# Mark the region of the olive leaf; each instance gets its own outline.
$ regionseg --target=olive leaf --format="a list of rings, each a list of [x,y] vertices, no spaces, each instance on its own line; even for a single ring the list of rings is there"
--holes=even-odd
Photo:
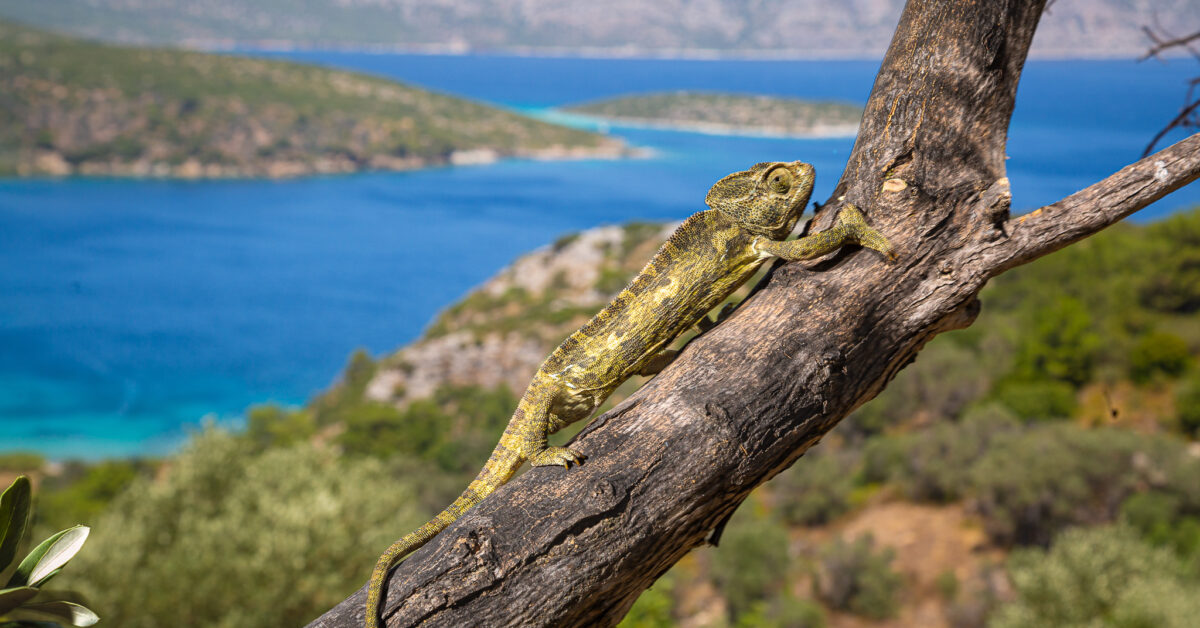
[[[63,601],[50,601],[52,602],[34,603],[26,604],[6,615],[5,619],[21,621],[40,621],[65,622],[75,626],[85,627],[93,625],[99,621],[98,615],[86,607],[75,603]]]
[[[74,526],[53,535],[37,546],[20,564],[6,586],[38,586],[50,578],[81,549],[90,531],[88,526]]]
[[[18,587],[12,588],[0,589],[0,616],[3,616],[10,611],[21,606],[23,604],[38,595],[38,589],[31,587]]]
[[[16,478],[11,485],[0,496],[0,572],[12,563],[29,518],[31,498],[31,485],[28,477],[22,475]]]

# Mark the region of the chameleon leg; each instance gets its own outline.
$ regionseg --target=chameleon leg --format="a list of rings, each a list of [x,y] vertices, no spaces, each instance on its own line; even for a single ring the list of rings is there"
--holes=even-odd
[[[889,241],[881,234],[867,225],[861,212],[855,205],[847,203],[839,215],[839,223],[851,230],[853,239],[862,246],[878,251],[890,260],[895,260],[896,255],[893,247]]]
[[[838,249],[846,244],[856,243],[878,251],[890,259],[894,259],[893,248],[886,238],[867,225],[860,211],[848,203],[839,214],[838,224],[824,231],[799,239],[788,241],[775,241],[761,238],[755,241],[759,250],[788,260],[804,260],[816,258]]]
[[[548,435],[560,426],[549,410],[555,393],[551,386],[536,380],[530,387],[518,406],[517,415],[506,430],[505,437],[511,436],[515,437],[516,449],[534,466],[562,466],[568,469],[571,463],[581,464],[586,456],[573,449],[565,447],[552,447],[548,445]]]
[[[737,304],[731,302],[725,304],[718,312],[714,319],[707,315],[700,318],[695,325],[699,332],[704,333],[710,330],[726,319],[736,308]]]
[[[656,375],[677,358],[680,352],[673,349],[666,349],[653,356],[636,374],[644,376]]]

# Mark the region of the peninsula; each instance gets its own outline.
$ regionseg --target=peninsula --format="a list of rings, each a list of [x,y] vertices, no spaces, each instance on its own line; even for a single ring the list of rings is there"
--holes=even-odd
[[[623,125],[684,130],[723,134],[801,137],[838,137],[855,135],[863,110],[858,106],[835,102],[819,102],[767,96],[700,92],[675,91],[631,95],[565,107],[563,112],[597,118]]]
[[[281,177],[366,170],[402,170],[434,165],[486,163],[507,157],[546,159],[617,157],[626,154],[626,145],[612,138],[534,120],[508,111],[371,76],[280,61],[174,50],[119,47],[78,40],[0,21],[0,174],[195,177]]]

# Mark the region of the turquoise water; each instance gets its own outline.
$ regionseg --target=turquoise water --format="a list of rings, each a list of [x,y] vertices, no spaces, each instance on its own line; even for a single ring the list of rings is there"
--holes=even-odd
[[[32,449],[56,458],[155,454],[171,450],[206,415],[233,422],[246,405],[268,401],[298,404],[331,382],[352,350],[360,346],[381,355],[415,338],[436,313],[518,255],[572,230],[632,220],[676,220],[700,209],[706,188],[722,175],[761,160],[804,158],[818,167],[817,199],[827,197],[853,141],[849,138],[812,140],[731,137],[618,128],[610,131],[657,152],[647,160],[544,163],[513,161],[490,166],[272,181],[189,182],[98,179],[0,180],[0,450]],[[728,89],[864,102],[877,65],[869,62],[725,62],[601,60],[304,53],[292,58],[373,72],[536,113],[551,106],[632,91],[663,89]],[[1027,68],[1011,133],[1009,166],[1017,208],[1032,208],[1071,193],[1137,158],[1147,140],[1178,105],[1190,66],[1103,62],[1032,62]],[[1200,189],[1193,185],[1140,214],[1144,221],[1200,202]]]

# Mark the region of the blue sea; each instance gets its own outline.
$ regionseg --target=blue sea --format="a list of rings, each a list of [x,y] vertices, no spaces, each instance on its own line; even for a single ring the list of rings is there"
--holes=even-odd
[[[163,454],[175,448],[206,417],[235,425],[246,406],[269,401],[298,405],[331,383],[356,347],[381,356],[416,338],[435,314],[519,255],[574,230],[633,220],[676,221],[700,209],[707,186],[722,176],[758,161],[804,159],[818,168],[817,200],[828,196],[853,142],[850,138],[810,140],[736,137],[613,127],[607,131],[655,152],[653,159],[542,163],[513,160],[493,165],[271,181],[177,181],[97,179],[0,179],[0,451],[34,450],[56,459]],[[673,89],[740,91],[865,103],[878,62],[618,60],[306,52],[268,55],[374,73],[541,116],[554,106],[626,93]],[[1017,209],[1032,209],[1078,190],[1138,158],[1150,137],[1179,109],[1194,63],[1032,62],[1025,69],[1009,139],[1009,171]],[[1200,186],[1189,186],[1135,216],[1144,222],[1200,203]]]

